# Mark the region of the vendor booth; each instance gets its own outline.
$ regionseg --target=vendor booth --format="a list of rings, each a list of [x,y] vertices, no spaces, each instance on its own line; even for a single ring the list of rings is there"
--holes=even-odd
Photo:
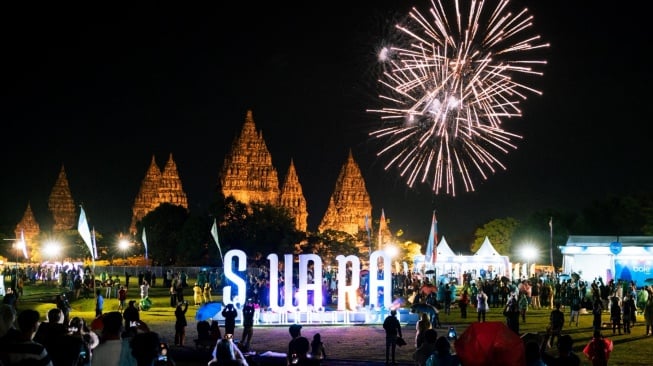
[[[497,277],[510,276],[511,266],[509,258],[510,257],[499,254],[491,243],[488,237],[485,237],[484,241],[481,246],[472,257],[471,263],[463,267],[464,271],[472,271],[472,276],[476,270],[478,274],[471,278],[476,278],[480,277],[485,279],[489,279]]]
[[[563,255],[563,273],[568,274],[577,273],[585,281],[592,281],[600,277],[606,282],[612,280],[634,281],[638,287],[643,286],[653,278],[653,236],[569,236],[566,245],[559,247]]]
[[[455,255],[443,236],[437,247],[437,257],[435,265],[438,274],[450,279],[455,278],[458,284],[463,282],[463,274],[470,273],[472,279],[476,279],[481,278],[488,279],[496,277],[510,276],[511,265],[508,256],[500,255],[492,245],[487,237],[476,253],[472,255]]]

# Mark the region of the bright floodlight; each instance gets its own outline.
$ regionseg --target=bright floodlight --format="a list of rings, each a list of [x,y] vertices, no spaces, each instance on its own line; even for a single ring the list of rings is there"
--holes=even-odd
[[[53,241],[49,241],[44,244],[43,250],[46,255],[51,258],[58,257],[61,251],[61,247],[59,243]]]
[[[537,257],[537,248],[534,246],[529,244],[529,245],[524,246],[522,249],[522,254],[523,258],[530,262]]]
[[[392,245],[387,245],[384,250],[389,256],[389,257],[393,258],[398,255],[399,250],[398,249],[398,248]]]
[[[129,247],[129,241],[124,239],[121,239],[118,244],[120,250],[124,252],[123,253],[127,251]]]

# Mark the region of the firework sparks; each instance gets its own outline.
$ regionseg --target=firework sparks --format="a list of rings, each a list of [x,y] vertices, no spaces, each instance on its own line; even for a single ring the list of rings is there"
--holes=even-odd
[[[378,58],[384,70],[379,82],[384,92],[380,97],[382,108],[367,110],[381,115],[382,126],[370,133],[373,138],[384,140],[384,147],[376,154],[390,157],[385,169],[396,168],[411,187],[416,183],[430,182],[435,193],[445,192],[455,196],[457,183],[461,181],[466,191],[474,191],[474,179],[480,177],[484,180],[498,168],[507,169],[496,156],[517,148],[513,141],[522,137],[503,129],[502,120],[523,115],[519,105],[530,94],[542,94],[525,83],[528,79],[543,75],[537,68],[546,65],[545,61],[527,59],[536,49],[548,47],[537,35],[532,35],[532,18],[527,9],[512,14],[510,0],[482,1],[471,0],[468,8],[462,8],[460,0],[432,0],[429,20],[415,8],[411,9],[406,23],[395,26],[405,40],[400,46],[382,48]]]

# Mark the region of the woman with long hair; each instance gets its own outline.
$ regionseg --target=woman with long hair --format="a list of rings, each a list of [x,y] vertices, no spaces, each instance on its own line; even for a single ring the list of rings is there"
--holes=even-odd
[[[415,346],[418,348],[423,344],[424,340],[424,335],[427,329],[431,329],[431,322],[427,313],[421,313],[420,318],[416,324]]]

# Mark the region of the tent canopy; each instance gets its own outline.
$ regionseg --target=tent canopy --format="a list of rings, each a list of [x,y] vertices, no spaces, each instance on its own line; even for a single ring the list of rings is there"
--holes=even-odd
[[[437,258],[446,257],[453,257],[456,255],[455,254],[450,247],[447,242],[444,236],[442,236],[442,238],[440,242],[437,247]]]
[[[474,255],[477,256],[488,257],[497,256],[495,257],[499,257],[501,256],[496,250],[490,242],[488,237],[486,236],[481,246]]]

